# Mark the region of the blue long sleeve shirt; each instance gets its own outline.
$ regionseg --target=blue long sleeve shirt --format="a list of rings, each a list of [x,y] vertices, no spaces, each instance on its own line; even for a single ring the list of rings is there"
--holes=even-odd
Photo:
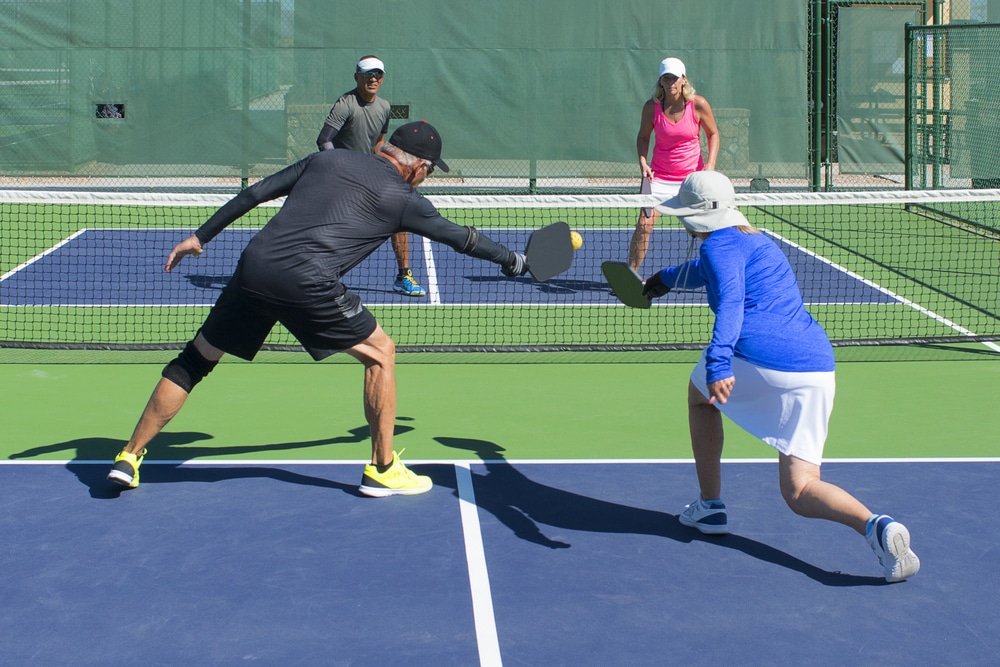
[[[799,287],[789,262],[777,245],[764,234],[746,234],[733,227],[714,231],[701,245],[699,258],[680,266],[663,269],[660,278],[670,287],[705,288],[709,305],[715,316],[712,337],[705,351],[708,383],[732,377],[731,358],[735,356],[766,369],[790,372],[833,372],[835,365],[832,347],[825,332],[805,308]]]

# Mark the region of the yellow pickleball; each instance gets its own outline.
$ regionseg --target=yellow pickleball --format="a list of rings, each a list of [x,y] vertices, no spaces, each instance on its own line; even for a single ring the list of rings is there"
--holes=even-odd
[[[575,231],[571,231],[570,235],[571,243],[572,247],[574,251],[578,250],[582,247],[583,243],[582,237],[579,233]]]

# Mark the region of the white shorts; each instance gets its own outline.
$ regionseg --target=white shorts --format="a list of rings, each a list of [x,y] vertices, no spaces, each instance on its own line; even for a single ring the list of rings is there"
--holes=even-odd
[[[677,195],[680,190],[681,182],[676,182],[659,180],[654,178],[650,183],[650,194],[659,196],[664,201]]]
[[[725,415],[744,430],[786,455],[794,456],[820,466],[835,396],[835,372],[787,372],[765,369],[734,357],[731,362],[736,383],[726,404],[714,404]],[[704,354],[690,375],[693,384],[707,399],[706,364]]]

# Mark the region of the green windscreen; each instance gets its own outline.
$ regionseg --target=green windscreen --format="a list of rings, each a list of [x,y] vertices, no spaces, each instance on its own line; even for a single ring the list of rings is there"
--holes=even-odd
[[[904,174],[905,120],[904,97],[905,90],[904,23],[918,23],[920,14],[915,7],[852,6],[838,8],[836,23],[836,102],[838,137],[837,147],[841,173],[866,174]]]
[[[312,152],[325,116],[338,96],[353,87],[354,63],[371,53],[385,61],[387,73],[380,95],[394,105],[393,127],[408,120],[427,119],[443,133],[446,159],[455,167],[441,185],[503,184],[505,179],[538,179],[552,186],[591,186],[638,177],[635,143],[642,103],[651,96],[662,58],[675,55],[686,63],[690,82],[713,106],[723,139],[718,167],[733,176],[805,177],[807,170],[807,4],[798,0],[741,1],[715,0],[633,0],[614,4],[596,0],[506,0],[501,3],[426,1],[416,5],[380,0],[335,3],[328,0],[58,0],[0,3],[0,178],[64,177],[70,186],[112,183],[116,187],[225,188],[272,172]]]

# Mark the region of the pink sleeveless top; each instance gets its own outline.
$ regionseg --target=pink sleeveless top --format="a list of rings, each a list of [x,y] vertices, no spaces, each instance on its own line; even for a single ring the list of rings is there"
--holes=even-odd
[[[654,133],[655,139],[652,161],[650,165],[656,180],[679,182],[692,172],[703,169],[704,165],[700,143],[700,125],[695,116],[694,101],[686,101],[683,117],[676,123],[670,122],[664,114],[659,100],[655,105],[654,118]]]

